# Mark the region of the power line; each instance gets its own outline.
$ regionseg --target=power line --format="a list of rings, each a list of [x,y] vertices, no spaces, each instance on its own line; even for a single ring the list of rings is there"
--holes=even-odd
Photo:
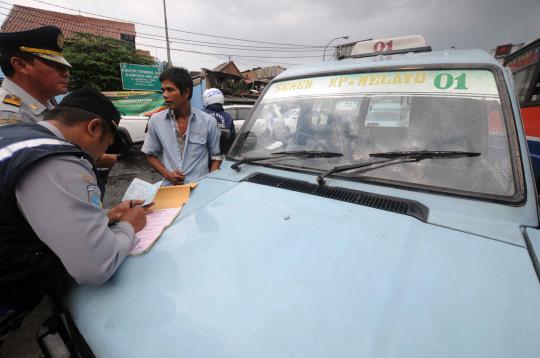
[[[169,41],[172,43],[185,44],[194,46],[205,47],[229,49],[234,50],[260,52],[306,53],[310,52],[319,53],[324,51],[321,49],[306,49],[260,46],[238,45],[230,45],[222,43],[211,42],[194,40],[175,37],[171,37],[169,38],[176,41]],[[80,28],[85,28],[91,30],[100,29],[111,34],[121,34],[117,28],[101,25],[95,25],[91,26],[83,24],[76,24]],[[141,32],[136,32],[136,37],[159,41],[165,41],[165,37],[163,35],[159,35]],[[0,5],[0,9],[4,9],[16,13],[24,13],[23,9],[9,8]],[[57,19],[51,16],[47,16],[44,14],[35,17],[42,19],[45,19],[51,22],[55,22]],[[12,4],[1,0],[0,3],[10,5]]]
[[[303,58],[318,58],[321,56],[269,56],[247,55],[237,54],[213,53],[201,51],[196,51],[191,49],[187,49],[171,48],[172,51],[174,51],[190,53],[206,55],[215,56],[230,56],[248,58],[262,58],[267,59],[274,58],[272,59],[291,58],[296,58],[294,59]],[[140,46],[145,46],[160,49],[166,49],[166,47],[143,43],[139,43]],[[29,22],[39,25],[44,25],[44,23],[40,23],[32,20],[26,20]],[[8,14],[0,13],[0,15],[8,16]]]
[[[324,45],[306,45],[286,43],[271,42],[256,40],[245,39],[232,37],[223,36],[201,33],[179,29],[173,29],[171,28],[168,30],[181,32],[193,35],[209,37],[240,41],[254,43],[259,43],[277,45],[297,47],[310,48],[324,48]],[[130,22],[138,25],[151,27],[155,28],[164,29],[164,27],[155,25],[142,23],[133,21],[128,21],[124,19],[117,18],[89,12],[82,11],[75,9],[54,4],[45,1],[39,0],[32,0],[32,1],[68,10],[100,17],[117,21]]]
[[[257,60],[253,62],[250,62],[242,60],[238,60],[238,59],[233,57],[236,64],[237,63],[242,64],[246,66],[254,67],[258,67],[255,65],[259,63],[264,63],[274,65],[296,66],[300,64],[291,63],[287,63],[281,62],[278,63],[274,61],[273,62],[269,61]]]
[[[211,53],[200,51],[187,50],[174,48],[171,48],[171,51],[190,52],[192,53],[203,54],[219,56],[230,56],[248,58],[268,58],[266,59],[275,58],[277,59],[282,58],[320,58],[320,56],[268,56],[246,55],[233,55],[221,53]],[[140,43],[140,45],[158,48],[166,49],[166,47],[158,46],[147,44]]]
[[[210,45],[198,44],[197,41],[184,39],[184,40],[169,41],[172,43],[185,44],[195,46],[216,48],[220,48],[227,49],[248,51],[261,52],[272,52],[295,53],[322,53],[324,50],[310,50],[292,49],[288,50],[284,49],[276,49],[256,47],[236,47],[230,46]],[[146,36],[141,36],[137,32],[137,36],[142,38],[163,41],[163,38],[159,35],[154,35],[148,34],[146,35],[158,37],[159,38],[155,38]],[[170,37],[170,39],[178,39],[176,38]]]
[[[207,55],[214,56],[229,56],[240,57],[263,58],[319,58],[321,55],[307,56],[271,56],[235,54],[227,53],[214,53],[201,51],[197,51],[192,49],[179,49],[175,49],[175,51],[187,52]],[[166,49],[166,47],[158,46],[150,44],[138,42],[138,46],[144,46],[163,49]],[[29,22],[41,26],[50,24],[50,22],[42,22],[27,20]],[[81,28],[85,28],[91,30],[95,30],[95,28],[100,26],[88,26],[80,25]],[[42,16],[35,16],[34,18],[38,20],[43,19],[50,21],[52,19]],[[163,39],[158,39],[150,37],[144,36],[139,37],[156,41],[163,41]],[[105,31],[112,34],[120,34],[119,32],[111,31]],[[0,13],[1,15],[10,16],[4,13]],[[253,52],[260,52],[257,50],[253,50]],[[0,8],[7,9],[0,6]],[[278,50],[273,52],[279,52]],[[14,11],[19,11],[17,10],[11,10]]]

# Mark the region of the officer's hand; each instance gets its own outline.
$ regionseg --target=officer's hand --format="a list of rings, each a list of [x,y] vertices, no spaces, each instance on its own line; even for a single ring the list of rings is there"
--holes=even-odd
[[[165,177],[167,180],[174,184],[182,184],[185,178],[185,176],[181,171],[177,170],[172,170],[174,171],[169,171],[167,175]]]
[[[131,224],[136,232],[140,231],[144,227],[146,223],[146,217],[144,208],[140,206],[136,206],[129,209],[122,213],[118,221],[125,221]]]
[[[122,202],[114,207],[110,209],[108,213],[109,221],[113,222],[116,221],[120,221],[120,217],[121,217],[123,213],[130,209],[132,206],[141,205],[144,203],[144,200],[127,200]]]

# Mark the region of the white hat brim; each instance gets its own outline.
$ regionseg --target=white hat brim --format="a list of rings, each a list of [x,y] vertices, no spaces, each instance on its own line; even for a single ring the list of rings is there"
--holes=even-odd
[[[67,61],[64,57],[60,56],[51,55],[47,54],[33,53],[34,55],[50,61],[56,62],[58,63],[66,66],[72,68],[72,66]]]

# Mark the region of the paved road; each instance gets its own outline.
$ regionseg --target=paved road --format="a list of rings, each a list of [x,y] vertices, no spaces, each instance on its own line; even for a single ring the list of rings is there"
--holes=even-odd
[[[140,145],[136,145],[128,156],[121,158],[111,171],[108,179],[104,201],[104,207],[108,208],[120,202],[122,197],[130,182],[136,177],[149,182],[156,182],[162,178],[148,165],[144,156],[140,151]],[[42,358],[39,348],[36,341],[37,330],[40,325],[47,317],[47,311],[46,304],[42,302],[25,320],[20,328],[11,334],[9,338],[0,349],[0,357],[19,358]]]

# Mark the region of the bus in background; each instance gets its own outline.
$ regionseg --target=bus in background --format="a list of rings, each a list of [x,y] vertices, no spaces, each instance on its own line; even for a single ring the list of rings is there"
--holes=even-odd
[[[510,54],[504,61],[504,65],[512,71],[520,106],[532,164],[537,183],[540,183],[540,38]]]

